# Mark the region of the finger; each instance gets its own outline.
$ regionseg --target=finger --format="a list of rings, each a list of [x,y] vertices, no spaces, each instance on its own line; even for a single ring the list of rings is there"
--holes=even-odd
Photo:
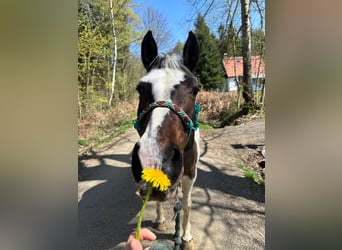
[[[140,236],[141,240],[147,240],[152,241],[156,239],[157,238],[155,234],[148,229],[146,228],[142,228],[140,232]],[[135,239],[136,237],[136,232],[132,232],[134,233],[131,233],[128,239],[129,242],[131,239]]]
[[[151,241],[156,240],[157,237],[156,236],[153,232],[146,228],[142,228],[140,233],[142,241],[143,240],[147,240]]]

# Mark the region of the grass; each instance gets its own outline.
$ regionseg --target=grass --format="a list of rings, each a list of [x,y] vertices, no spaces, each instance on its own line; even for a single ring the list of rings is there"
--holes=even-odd
[[[128,130],[128,129],[133,127],[133,121],[131,120],[125,120],[121,122],[121,124],[110,133],[109,136],[108,136],[99,142],[98,145],[102,145],[108,143],[115,137],[121,134],[122,134]]]
[[[98,134],[97,134],[85,139],[78,139],[78,145],[82,147],[83,149],[83,154],[87,153],[92,150],[95,149],[100,148],[100,147],[105,145],[112,141],[115,137],[124,133],[130,128],[134,126],[131,120],[127,121],[122,121],[121,125],[113,129],[109,134],[103,135],[103,131],[98,131]]]
[[[265,182],[260,178],[258,176],[256,172],[257,171],[252,170],[247,168],[247,169],[244,170],[244,175],[245,177],[250,179],[259,185],[265,186]]]
[[[86,153],[93,149],[96,149],[107,144],[111,141],[117,136],[127,131],[128,129],[133,127],[133,121],[136,117],[136,112],[137,102],[124,102],[116,104],[116,106],[110,109],[105,111],[91,112],[78,119],[78,139],[79,153],[85,154]]]
[[[263,179],[259,177],[259,176],[256,171],[247,167],[244,163],[240,163],[238,166],[244,171],[244,176],[249,179],[250,179],[257,184],[262,186],[265,187],[265,183]],[[241,155],[237,155],[238,158],[241,159]]]
[[[109,143],[112,139],[121,134],[122,134],[128,130],[128,129],[133,127],[133,123],[132,120],[122,120],[119,125],[111,130],[110,133],[106,133],[105,131],[97,130],[94,135],[84,139],[78,139],[78,145],[83,147],[83,150],[85,154],[93,149],[96,149]]]
[[[210,130],[215,128],[209,124],[204,123],[200,121],[199,122],[199,128],[202,130]]]

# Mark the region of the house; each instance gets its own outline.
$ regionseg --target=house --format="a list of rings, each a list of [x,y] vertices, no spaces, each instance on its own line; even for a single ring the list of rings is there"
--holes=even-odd
[[[237,91],[237,79],[243,75],[243,57],[228,57],[227,54],[224,54],[223,63],[226,75],[226,79],[223,87],[223,91]],[[265,78],[265,64],[263,60],[260,56],[252,56],[251,59],[251,67],[252,65],[251,74],[253,90],[256,90],[256,83],[258,78]],[[259,86],[258,90],[261,90],[261,86]]]

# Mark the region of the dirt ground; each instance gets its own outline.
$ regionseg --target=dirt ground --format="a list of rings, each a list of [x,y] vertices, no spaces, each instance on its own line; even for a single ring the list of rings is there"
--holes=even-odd
[[[201,131],[201,155],[198,167],[198,176],[192,194],[192,208],[191,215],[192,231],[196,250],[245,249],[265,249],[265,192],[263,187],[244,177],[243,171],[239,166],[242,162],[252,168],[257,168],[257,163],[262,157],[260,152],[265,142],[265,120],[253,120],[238,126],[232,126],[219,129]],[[79,159],[78,201],[79,209],[79,249],[88,250],[103,250],[108,249],[123,250],[128,236],[134,229],[142,202],[135,193],[136,189],[130,169],[130,156],[134,143],[139,139],[135,129],[131,129],[117,138],[112,143],[101,149]],[[158,240],[165,240],[171,242],[174,232],[174,223],[171,219],[173,215],[173,201],[168,201],[163,205],[167,215],[167,230],[161,233],[152,228],[155,217],[155,202],[149,202],[146,208],[142,226],[151,228],[157,235]],[[144,242],[144,247],[148,246],[150,242]]]

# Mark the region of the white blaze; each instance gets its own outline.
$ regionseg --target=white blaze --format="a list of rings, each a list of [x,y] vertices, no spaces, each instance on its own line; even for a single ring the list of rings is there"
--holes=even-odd
[[[150,120],[145,131],[145,132],[139,141],[140,145],[140,149],[138,154],[143,168],[153,167],[161,170],[162,160],[162,155],[159,147],[157,143],[157,135],[161,125],[166,115],[171,111],[166,108],[157,108],[152,111]],[[171,102],[171,93],[175,85],[179,84],[180,82],[184,80],[184,74],[177,66],[177,58],[168,57],[166,64],[169,64],[169,67],[164,68],[160,69],[154,69],[150,71],[147,75],[140,79],[140,81],[145,82],[151,83],[152,87],[152,94],[155,101],[162,100]]]

